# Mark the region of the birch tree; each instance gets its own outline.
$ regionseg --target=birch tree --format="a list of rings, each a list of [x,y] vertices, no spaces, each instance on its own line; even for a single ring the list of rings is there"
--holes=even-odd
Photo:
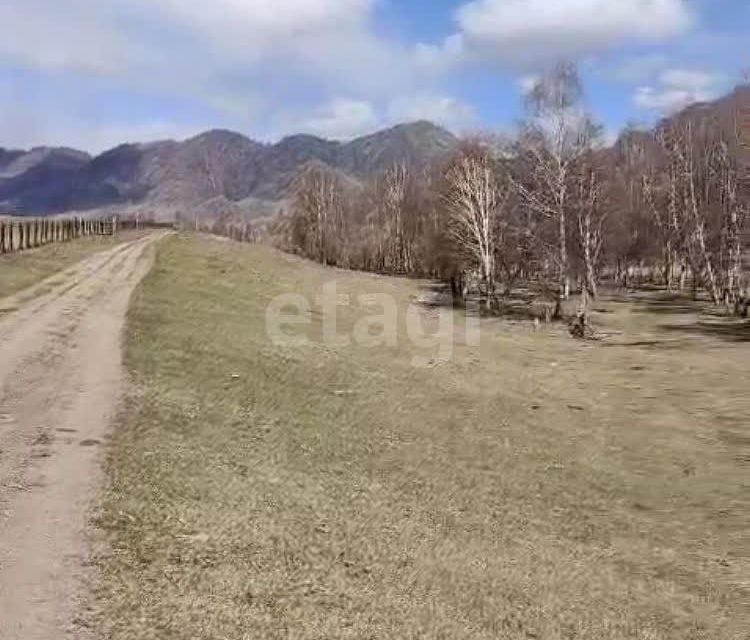
[[[741,178],[736,156],[727,142],[721,141],[715,145],[713,157],[713,166],[720,205],[719,264],[722,284],[722,302],[728,307],[733,307],[737,313],[744,298],[744,288],[742,268],[742,239],[747,212],[746,207],[741,198]]]
[[[307,256],[324,264],[331,264],[335,262],[335,256],[343,231],[342,200],[341,189],[336,177],[320,167],[311,167],[301,175],[295,189],[293,236],[295,244],[302,249]]]
[[[663,129],[657,132],[657,140],[665,153],[666,165],[660,173],[655,172],[644,174],[643,179],[644,199],[647,205],[662,246],[663,280],[668,291],[672,291],[675,285],[676,266],[683,261],[683,275],[689,257],[685,241],[687,222],[682,193],[684,176],[684,169],[680,160],[680,152],[675,150],[675,145],[681,144],[675,139],[676,133],[669,129]],[[685,284],[683,278],[680,288]]]
[[[388,256],[392,271],[400,272],[408,271],[410,267],[406,238],[405,211],[408,177],[408,172],[405,165],[395,165],[385,173],[382,183],[382,205],[384,210],[388,245]]]
[[[498,179],[492,158],[485,152],[463,154],[449,169],[446,174],[448,189],[446,196],[446,202],[450,217],[449,233],[454,242],[478,264],[482,280],[487,292],[486,303],[487,309],[491,308],[495,290],[496,272],[495,256],[496,252],[497,234],[501,218],[505,213],[511,190],[507,180]]]
[[[715,305],[730,301],[739,296],[739,281],[741,261],[741,229],[744,219],[738,197],[739,176],[727,146],[721,139],[716,140],[715,131],[707,130],[700,140],[694,134],[694,125],[690,122],[682,124],[674,124],[656,134],[666,157],[665,175],[662,180],[663,205],[659,206],[652,194],[648,199],[658,228],[667,241],[665,245],[665,281],[670,289],[672,279],[671,272],[678,261],[689,264],[692,271],[694,291],[701,283]]]
[[[603,201],[602,183],[599,175],[592,162],[582,162],[577,172],[575,203],[576,238],[578,242],[583,270],[582,299],[582,312],[586,316],[589,297],[596,298],[598,294],[597,276],[600,256],[603,244],[603,226],[606,216],[606,211]]]
[[[525,175],[519,176],[515,183],[522,202],[534,215],[549,219],[554,224],[554,241],[548,253],[556,268],[557,300],[554,316],[560,318],[564,301],[570,296],[568,242],[568,218],[571,205],[571,182],[574,167],[579,158],[589,150],[598,134],[598,130],[584,113],[582,107],[582,85],[575,65],[562,63],[540,77],[527,96],[527,104],[531,117],[523,127],[520,149]]]

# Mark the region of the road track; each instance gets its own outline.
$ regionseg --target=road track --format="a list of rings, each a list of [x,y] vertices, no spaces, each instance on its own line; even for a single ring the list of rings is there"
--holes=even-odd
[[[121,341],[129,299],[135,287],[150,269],[154,245],[163,234],[153,234],[98,253],[28,291],[0,302],[0,637],[4,640],[50,640],[88,637],[88,631],[76,623],[79,601],[87,586],[87,517],[101,479],[102,449],[118,411],[126,380],[122,359]]]

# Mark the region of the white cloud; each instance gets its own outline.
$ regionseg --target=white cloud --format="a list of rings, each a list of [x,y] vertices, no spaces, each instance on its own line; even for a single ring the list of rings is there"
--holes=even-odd
[[[540,76],[536,74],[529,74],[521,77],[518,81],[518,85],[519,89],[524,96],[528,95],[535,87],[539,81]]]
[[[39,67],[56,69],[67,68],[114,73],[167,59],[173,62],[195,46],[197,55],[210,57],[212,63],[243,57],[247,64],[298,46],[302,42],[308,43],[331,38],[333,44],[342,40],[341,34],[361,30],[372,8],[374,0],[215,0],[206,3],[187,0],[81,0],[26,0],[20,2],[0,4],[0,23],[3,27],[0,55]]]
[[[695,100],[695,96],[691,92],[683,90],[671,88],[664,88],[656,89],[653,87],[645,86],[637,88],[633,98],[635,105],[641,109],[654,110],[665,113],[670,113],[678,110],[686,106]]]
[[[208,124],[184,124],[157,120],[130,124],[124,123],[84,127],[67,125],[64,129],[52,134],[47,140],[46,145],[51,140],[55,140],[57,136],[64,136],[62,145],[83,148],[95,154],[107,150],[124,143],[146,143],[167,140],[185,140],[211,128]],[[68,143],[64,142],[67,137]]]
[[[418,80],[412,53],[394,42],[376,36],[372,24],[374,0],[213,0],[204,2],[189,0],[27,0],[0,3],[0,23],[4,27],[0,44],[0,62],[47,72],[113,82],[117,87],[199,100],[205,105],[234,116],[247,110],[244,105],[265,102],[270,110],[304,86],[337,96],[343,89],[367,97],[382,97],[413,85]],[[407,59],[403,64],[396,63],[403,56]]]
[[[62,146],[75,148],[97,154],[124,143],[145,143],[170,139],[184,140],[210,128],[207,123],[188,124],[163,121],[149,121],[134,123],[100,123],[69,118],[53,118],[34,110],[11,110],[0,107],[0,138],[3,147],[27,149],[38,146]]]
[[[716,85],[720,78],[718,75],[701,71],[686,69],[668,69],[663,72],[661,76],[661,81],[664,85],[668,86],[685,88],[690,90],[699,91],[707,90]]]
[[[380,120],[373,106],[369,102],[338,98],[318,110],[312,117],[300,121],[298,126],[300,131],[331,139],[346,140],[372,132],[379,126]]]
[[[671,113],[679,110],[692,103],[710,100],[716,97],[720,92],[725,78],[722,74],[710,73],[701,70],[675,68],[663,70],[656,85],[649,85],[638,87],[633,97],[634,104],[641,109],[657,111],[661,113]]]
[[[453,97],[429,94],[418,94],[397,98],[391,102],[388,108],[388,121],[392,123],[421,120],[427,120],[457,132],[471,126],[476,123],[478,117],[471,106]]]
[[[413,54],[415,66],[421,71],[428,73],[442,73],[450,70],[457,66],[463,59],[464,51],[464,44],[462,34],[454,34],[444,39],[443,43],[435,44],[418,43],[415,47]]]
[[[472,124],[476,118],[469,106],[443,94],[440,81],[460,64],[493,61],[513,67],[597,52],[622,42],[656,42],[687,31],[694,20],[687,0],[465,0],[456,12],[456,31],[439,42],[407,45],[380,35],[373,15],[380,0],[64,0],[0,0],[0,64],[31,68],[81,94],[81,105],[102,86],[189,103],[184,112],[262,137],[304,129],[329,137],[347,138],[399,120],[426,118],[456,130]],[[0,145],[20,140],[23,129],[29,142],[40,142],[40,132],[46,132],[52,142],[80,134],[83,146],[98,148],[119,131],[126,138],[181,134],[183,127],[148,120],[135,126],[117,124],[128,116],[125,104],[104,115],[112,121],[88,126],[88,115],[42,114],[24,128],[1,127]],[[656,94],[674,86],[650,86],[644,77],[639,104],[668,99]],[[0,110],[7,112],[6,121],[28,120],[22,106],[11,100],[4,105],[0,95]],[[285,107],[305,103],[315,94],[325,106],[306,116]]]
[[[658,53],[653,53],[644,55],[628,58],[622,62],[610,71],[612,77],[620,82],[629,83],[642,82],[647,80],[662,71],[668,64],[668,59],[664,54]]]
[[[472,0],[459,7],[456,17],[460,31],[442,44],[441,51],[443,57],[486,60],[514,66],[544,63],[562,58],[570,58],[599,53],[624,42],[656,43],[684,33],[694,24],[695,18],[687,0]],[[432,52],[433,59],[439,56]]]
[[[345,27],[360,22],[373,6],[373,0],[273,0],[213,0],[209,3],[180,0],[130,0],[129,5],[141,5],[145,11],[165,14],[196,32],[207,36],[220,35],[225,36],[235,34],[245,40],[249,33],[260,35],[265,43],[280,37],[301,36],[331,29],[336,24]]]
[[[274,128],[278,137],[291,131],[307,133],[334,140],[347,140],[369,134],[379,129],[405,122],[426,120],[459,133],[473,126],[477,121],[477,116],[471,106],[453,97],[426,92],[397,97],[379,105],[368,101],[340,97],[318,107],[310,117],[294,113],[281,114]]]
[[[374,9],[379,0],[213,0],[204,3],[196,0],[22,0],[14,2],[0,2],[0,23],[4,26],[0,43],[0,64],[26,67],[60,81],[74,93],[81,90],[93,95],[101,87],[186,102],[185,111],[200,114],[196,117],[265,138],[273,134],[292,132],[304,127],[321,135],[340,137],[356,135],[388,119],[382,114],[393,99],[408,93],[434,94],[451,61],[442,54],[442,48],[425,45],[416,48],[379,35],[374,25]],[[311,115],[300,115],[286,105],[308,104],[310,95],[319,95],[327,107]],[[123,117],[124,106],[110,109],[113,121]],[[449,47],[447,51],[451,58],[456,52]]]
[[[87,17],[85,4],[79,0],[72,0],[64,5],[44,0],[28,0],[24,2],[5,2],[0,4],[0,22],[3,26],[3,34],[0,40],[0,62],[10,62],[53,71],[72,69],[79,71],[101,74],[113,73],[127,63],[126,55],[134,59],[138,56],[136,42],[131,49],[112,23],[107,24],[106,11],[93,11]]]

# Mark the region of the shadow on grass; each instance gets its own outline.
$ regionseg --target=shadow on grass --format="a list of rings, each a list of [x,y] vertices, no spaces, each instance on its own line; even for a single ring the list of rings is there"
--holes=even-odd
[[[604,342],[601,343],[603,347],[631,347],[643,349],[664,350],[679,350],[687,347],[688,345],[685,340],[675,339],[648,339],[646,340]]]
[[[545,320],[545,309],[549,308],[550,314],[554,306],[554,302],[547,300],[541,299],[539,294],[529,290],[514,290],[511,296],[497,295],[493,302],[492,308],[488,309],[486,303],[486,298],[479,295],[471,295],[464,299],[459,296],[454,298],[450,285],[437,282],[433,282],[420,285],[419,303],[430,308],[448,308],[468,310],[472,312],[478,312],[483,317],[498,318],[519,321]]]
[[[728,320],[724,322],[718,321],[709,322],[698,321],[694,324],[664,324],[660,325],[661,329],[668,332],[695,335],[712,338],[735,343],[750,342],[750,322],[746,321],[732,321]]]
[[[629,301],[633,306],[633,312],[647,314],[659,314],[663,315],[676,314],[699,314],[705,312],[707,305],[703,302],[699,300],[695,300],[683,294],[673,294],[665,292],[646,296],[642,295],[633,296]]]

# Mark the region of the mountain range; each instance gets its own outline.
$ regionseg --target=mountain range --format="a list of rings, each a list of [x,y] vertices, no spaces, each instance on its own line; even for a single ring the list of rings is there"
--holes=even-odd
[[[144,144],[124,144],[93,157],[87,153],[67,148],[37,148],[27,151],[0,149],[0,210],[23,215],[44,215],[100,209],[138,209],[166,220],[178,214],[200,210],[202,215],[224,215],[231,213],[260,216],[269,213],[288,196],[291,184],[304,166],[313,162],[320,163],[354,180],[363,180],[399,162],[416,168],[425,166],[457,147],[458,139],[446,130],[425,121],[401,125],[344,143],[326,140],[310,135],[293,135],[273,144],[264,144],[230,131],[212,130],[182,142],[167,141]]]
[[[290,194],[295,179],[307,164],[318,163],[355,182],[361,182],[399,162],[417,169],[425,167],[456,149],[460,141],[447,130],[425,121],[399,125],[349,142],[336,142],[309,135],[292,135],[275,144],[263,144],[231,131],[213,130],[181,142],[171,140],[144,144],[123,144],[94,157],[84,152],[68,148],[37,148],[27,151],[0,149],[0,214],[41,215],[98,210],[127,213],[138,211],[161,220],[170,220],[179,215],[209,217],[263,217],[273,214]],[[665,120],[720,128],[728,139],[736,133],[741,123],[750,130],[750,87],[744,86],[715,101],[694,104]],[[647,132],[630,129],[611,148],[603,151],[616,164],[627,142],[638,139],[646,154],[658,153],[653,139]],[[745,156],[742,164],[750,169],[750,131],[745,131],[745,147],[738,147],[738,153]]]

